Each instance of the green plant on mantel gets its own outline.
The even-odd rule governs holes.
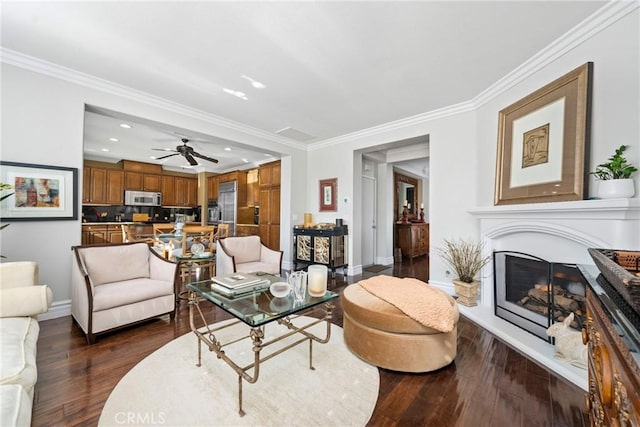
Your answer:
[[[457,275],[459,280],[466,283],[472,283],[479,272],[491,259],[491,255],[482,256],[482,244],[479,242],[461,239],[457,240],[450,240],[444,239],[444,248],[439,248],[438,252],[443,261],[451,267]]]
[[[9,190],[7,189],[11,189],[14,187],[12,185],[1,182],[0,183],[0,191]],[[11,193],[9,194],[1,195],[0,198],[0,202],[14,194],[15,193]],[[0,224],[0,230],[1,230],[5,228],[10,224]],[[0,254],[0,258],[4,258],[6,257]]]
[[[630,178],[632,174],[638,171],[636,167],[628,163],[627,159],[623,156],[624,151],[629,147],[626,145],[622,145],[616,149],[614,154],[609,158],[607,163],[603,163],[597,166],[595,171],[590,173],[600,180],[625,179]]]

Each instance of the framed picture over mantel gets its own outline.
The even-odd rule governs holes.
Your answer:
[[[494,205],[583,200],[587,192],[587,158],[590,130],[591,85],[594,63],[588,62],[499,112],[498,143]]]
[[[337,211],[337,178],[319,180],[319,212],[328,211]]]
[[[0,220],[5,221],[31,221],[74,220],[78,219],[78,169],[63,167],[0,161],[0,182],[11,185],[12,189],[3,191],[3,195],[9,195],[0,202]]]

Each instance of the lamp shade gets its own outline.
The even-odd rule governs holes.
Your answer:
[[[308,291],[311,296],[315,297],[319,297],[324,296],[327,290],[327,274],[328,270],[326,266],[322,265],[310,265],[308,268]]]

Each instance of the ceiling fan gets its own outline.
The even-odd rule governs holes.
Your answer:
[[[182,138],[181,140],[183,144],[177,146],[174,153],[159,157],[155,158],[158,160],[178,155],[181,155],[186,158],[189,163],[193,166],[199,165],[194,157],[200,158],[214,163],[218,163],[218,160],[201,154],[197,152],[191,147],[186,144],[190,141],[186,138]],[[158,151],[167,151],[169,150],[163,149],[152,149]]]

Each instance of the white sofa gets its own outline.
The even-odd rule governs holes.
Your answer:
[[[38,267],[36,262],[23,262],[0,263],[0,426],[29,426],[31,422],[33,395],[37,376],[36,356],[37,350],[37,341],[40,330],[36,315],[47,312],[53,298],[51,290],[47,285],[38,285]]]
[[[121,244],[73,246],[74,256],[72,263],[72,316],[86,335],[89,344],[95,343],[95,335],[166,314],[170,314],[172,319],[175,315],[175,301],[177,264],[166,260],[161,257],[145,243],[125,243]]]
[[[270,249],[262,243],[259,236],[242,236],[240,237],[228,237],[217,241],[216,245],[216,276],[222,276],[228,274],[239,272],[256,272],[260,271],[276,275],[280,275],[282,262],[283,252]]]

